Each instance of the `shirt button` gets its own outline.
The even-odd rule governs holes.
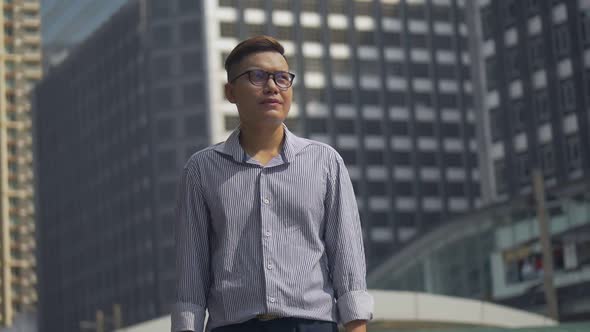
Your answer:
[[[272,304],[273,303],[277,300],[273,297],[270,297],[269,300]]]
[[[273,264],[268,264],[267,267],[270,271],[271,270],[273,266],[271,265]]]
[[[269,204],[270,202],[270,200],[266,198],[264,198],[263,201],[265,204]]]
[[[270,231],[266,231],[264,235],[267,237],[270,237],[271,236],[271,232]]]

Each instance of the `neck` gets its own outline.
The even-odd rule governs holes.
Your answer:
[[[250,156],[254,156],[260,153],[266,153],[274,155],[279,154],[284,135],[284,129],[282,124],[271,127],[252,127],[242,123],[240,126],[240,143],[242,147]]]

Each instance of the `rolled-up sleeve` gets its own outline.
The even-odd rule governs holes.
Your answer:
[[[171,332],[186,331],[203,331],[205,312],[207,305],[207,295],[210,281],[209,276],[210,261],[209,254],[209,215],[202,191],[197,168],[189,163],[184,168],[179,185],[175,229],[176,253],[176,296],[171,315]]]
[[[325,205],[326,220],[325,239],[329,268],[335,292],[340,323],[344,324],[354,320],[371,320],[374,305],[372,296],[367,292],[366,283],[366,267],[361,226],[356,200],[350,178],[343,161],[339,155],[335,155],[334,159],[330,166]]]

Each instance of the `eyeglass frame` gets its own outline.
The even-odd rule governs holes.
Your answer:
[[[272,76],[273,81],[278,88],[283,91],[285,91],[292,87],[295,76],[296,75],[292,73],[287,71],[282,71],[270,72],[260,69],[252,69],[244,72],[238,75],[229,81],[229,83],[232,83],[242,76],[247,75],[248,75],[248,79],[251,84],[257,86],[264,86],[270,77]],[[284,88],[279,85],[276,80],[276,74],[278,73],[287,73],[291,77],[290,84],[288,87],[284,87]],[[257,84],[252,81],[249,74],[254,71],[258,71],[263,72],[268,76],[263,84]]]

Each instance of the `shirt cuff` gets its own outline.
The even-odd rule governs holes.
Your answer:
[[[360,290],[356,291],[352,291],[344,294],[337,299],[337,305],[340,323],[345,324],[354,320],[371,320],[373,317],[373,313],[374,301],[372,296],[365,290]]]
[[[186,331],[191,331],[202,332],[204,328],[205,313],[205,309],[203,307],[190,303],[182,302],[178,302],[174,304],[173,309],[171,315],[171,332]]]

